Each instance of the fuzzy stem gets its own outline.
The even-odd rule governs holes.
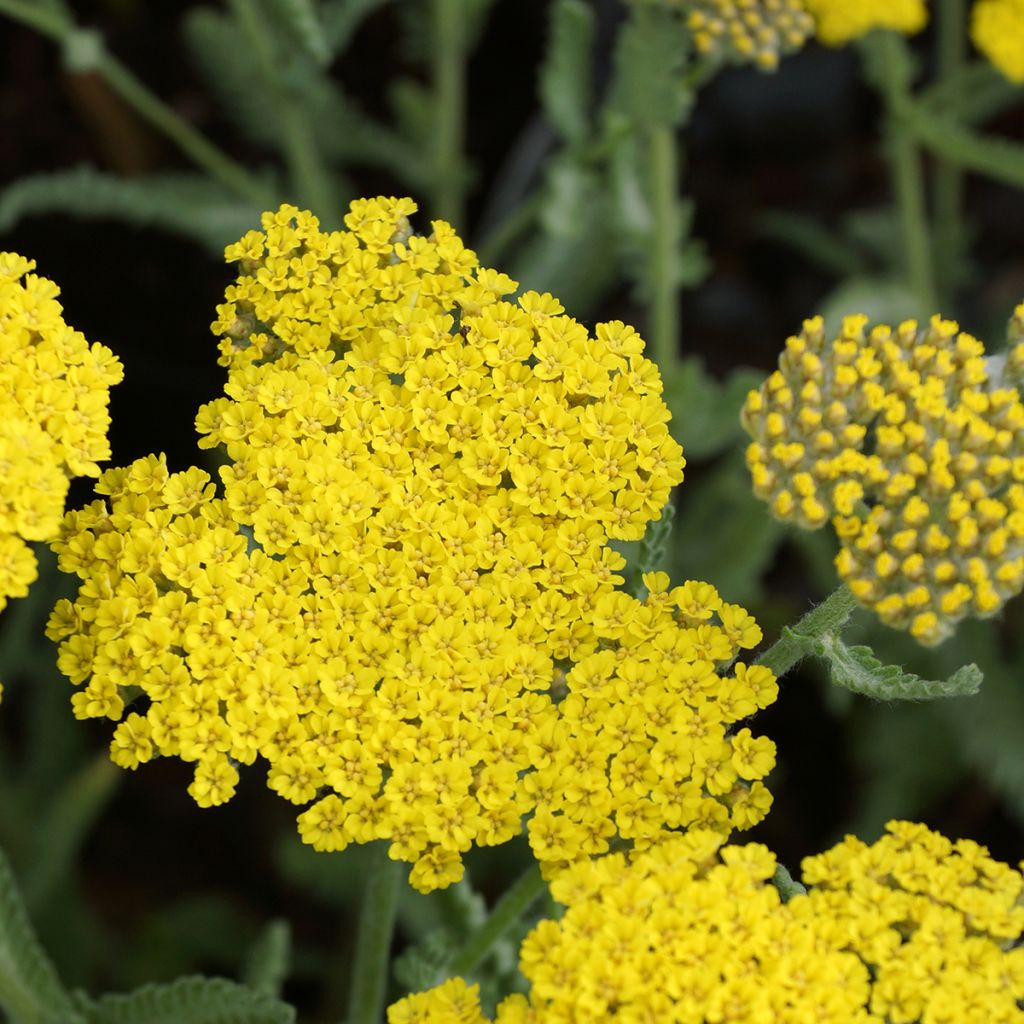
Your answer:
[[[434,215],[457,225],[464,225],[464,194],[463,157],[465,108],[466,42],[465,22],[467,15],[464,0],[432,0],[433,37],[432,66],[435,112],[432,195],[431,200]]]
[[[138,114],[170,139],[198,165],[236,194],[263,208],[273,205],[272,191],[194,129],[153,93],[123,64],[103,48],[101,43],[95,70]],[[62,44],[67,42],[78,30],[75,24],[56,10],[16,0],[0,0],[0,12],[33,28]]]
[[[952,308],[956,269],[964,239],[962,217],[964,175],[960,168],[948,158],[936,156],[934,183],[935,217],[935,252],[937,277],[941,290],[944,307]],[[940,81],[949,82],[962,70],[966,55],[966,6],[964,0],[943,0],[937,6],[936,14],[938,38],[938,71]]]
[[[538,866],[534,865],[527,869],[501,897],[482,926],[470,937],[448,962],[447,971],[449,976],[464,975],[473,970],[487,955],[497,940],[519,921],[523,913],[544,890],[545,884]]]
[[[352,978],[348,1008],[347,1024],[379,1024],[383,1018],[389,972],[391,946],[401,881],[402,865],[388,857],[387,843],[379,842],[371,851],[374,857],[363,888],[363,901],[359,917],[356,952],[352,969]]]
[[[675,132],[669,127],[655,127],[649,131],[648,152],[654,237],[651,256],[649,326],[654,357],[662,373],[667,376],[678,367],[680,360],[680,317],[679,312],[680,290],[676,277],[675,253],[678,237],[678,211],[677,196],[679,175]]]
[[[792,628],[792,632],[804,637],[819,637],[828,633],[837,634],[857,606],[856,599],[844,583],[832,593],[826,600],[804,616]],[[756,664],[768,667],[776,677],[780,677],[805,657],[804,648],[794,639],[784,635],[775,644],[756,659]]]
[[[283,149],[296,199],[322,217],[337,220],[338,212],[334,183],[321,157],[313,125],[305,109],[290,95],[278,69],[278,59],[264,19],[253,0],[229,0],[231,8],[245,33],[262,73],[273,89],[275,111]]]
[[[899,71],[905,62],[905,41],[894,32],[881,32],[877,40],[882,59],[882,95],[886,108],[885,134],[889,155],[891,183],[899,218],[905,273],[921,316],[929,316],[937,310],[937,301],[930,234],[925,201],[925,190],[920,147],[904,122],[904,112],[911,101],[907,86]]]

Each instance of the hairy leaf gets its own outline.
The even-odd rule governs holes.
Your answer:
[[[591,50],[594,34],[594,13],[582,0],[556,0],[551,9],[546,52],[540,72],[539,89],[544,111],[551,123],[568,143],[579,146],[586,140],[589,130],[591,83]]]
[[[4,855],[0,852],[0,1006],[11,1021],[36,1021],[48,1024],[81,1024],[83,1017],[75,1011],[57,976],[55,969],[40,945],[29,920],[12,871]]]
[[[291,950],[291,931],[287,921],[279,919],[272,921],[263,928],[250,948],[247,955],[242,979],[245,985],[257,992],[278,998],[288,973]]]
[[[830,666],[832,683],[856,693],[878,700],[910,701],[969,696],[978,693],[983,677],[981,670],[973,663],[957,669],[947,680],[932,681],[923,679],[896,666],[883,664],[869,647],[861,646],[848,647],[836,634],[826,633],[818,637],[804,637],[788,629],[783,631],[787,637],[807,646],[808,651],[826,660]]]
[[[688,55],[689,37],[683,23],[668,10],[648,5],[633,5],[629,20],[619,35],[615,55],[615,75],[612,90],[612,105],[638,129],[672,128],[678,125],[684,116],[689,96],[681,76]]]
[[[265,0],[267,10],[275,23],[300,50],[320,66],[326,65],[331,60],[331,48],[313,0]]]
[[[295,1010],[281,1001],[228,980],[195,976],[177,979],[167,984],[148,985],[128,994],[104,995],[86,1008],[86,1024],[239,1024],[291,1024],[295,1019]]]
[[[123,179],[86,166],[74,169],[30,176],[16,181],[0,192],[0,231],[9,229],[25,217],[35,214],[63,213],[85,218],[111,218],[142,227],[156,227],[193,239],[220,255],[224,246],[258,224],[260,211],[256,207],[238,199],[222,186],[199,174],[158,174],[139,179]]]

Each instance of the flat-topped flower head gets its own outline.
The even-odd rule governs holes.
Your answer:
[[[596,1024],[614,1019],[685,1024],[719,1024],[724,1021],[764,1024],[932,1024],[967,1021],[1020,1022],[1024,990],[1024,948],[1017,945],[1024,929],[1021,873],[990,858],[985,849],[969,841],[952,842],[920,825],[891,821],[887,835],[871,847],[849,837],[830,852],[804,860],[804,881],[811,889],[783,903],[772,881],[777,866],[775,856],[762,845],[723,845],[720,834],[697,830],[629,854],[617,853],[568,867],[555,878],[550,892],[566,909],[558,920],[542,920],[521,944],[519,967],[531,985],[528,995],[511,995],[498,1006],[495,1020],[501,1024]],[[389,1008],[389,1024],[452,1024],[483,1021],[476,988],[456,977],[429,991],[409,996]]]
[[[1015,83],[1024,83],[1024,0],[976,0],[971,11],[970,35],[975,46],[1006,78]]]
[[[109,388],[122,379],[122,365],[104,345],[92,344],[64,322],[57,284],[32,272],[36,264],[14,253],[0,253],[0,610],[10,598],[24,596],[37,574],[36,559],[28,543],[49,540],[58,532],[70,479],[79,476],[97,476],[100,462],[110,457],[107,437]]]
[[[743,424],[754,439],[746,454],[756,494],[768,502],[775,516],[813,530],[831,519],[841,543],[835,566],[856,597],[892,627],[908,629],[921,643],[936,644],[950,635],[965,616],[988,617],[1024,588],[1024,410],[1016,384],[1022,359],[1019,346],[990,364],[981,343],[952,322],[935,317],[925,328],[910,320],[893,329],[882,324],[868,330],[866,317],[847,317],[837,338],[827,341],[820,318],[806,322],[800,335],[788,340],[777,371],[746,400]]]
[[[895,31],[904,34],[913,34],[922,30],[927,23],[928,15],[925,0],[803,0],[803,4],[815,20],[817,37],[826,45],[841,46],[876,29]]]
[[[155,456],[103,476],[98,490],[108,498],[68,517],[57,548],[61,566],[85,580],[75,603],[59,606],[50,625],[66,675],[84,687],[73,697],[76,715],[115,718],[114,759],[129,768],[160,753],[196,764],[192,795],[206,806],[231,796],[240,764],[269,761],[268,785],[304,809],[299,828],[304,839],[323,851],[386,837],[394,857],[414,863],[412,883],[429,890],[458,879],[469,846],[501,844],[521,831],[524,814],[570,819],[599,853],[627,820],[613,815],[628,804],[630,835],[643,835],[659,812],[672,827],[713,818],[725,830],[758,821],[770,801],[759,780],[770,768],[774,750],[744,729],[727,739],[725,730],[775,696],[770,673],[738,667],[724,694],[704,694],[735,654],[761,637],[747,614],[695,584],[679,588],[669,613],[661,590],[626,612],[616,605],[624,560],[607,541],[639,538],[682,476],[682,451],[669,435],[660,379],[635,331],[621,323],[599,324],[592,335],[547,294],[504,299],[515,283],[483,268],[443,221],[425,238],[410,233],[411,201],[379,199],[354,203],[344,232],[323,233],[313,217],[285,207],[227,252],[243,269],[217,324],[229,376],[224,395],[198,414],[202,446],[223,448],[228,458],[218,489],[199,469],[174,474]],[[553,737],[588,757],[598,708],[629,707],[603,747],[601,798],[580,784],[568,793],[527,781],[553,758]],[[640,802],[651,756],[673,762],[674,778],[694,778],[680,809],[654,812]],[[686,690],[699,712],[692,723],[665,702]],[[647,699],[662,728],[635,721]],[[546,832],[549,862],[564,862],[564,852]],[[585,689],[600,677],[609,687],[599,700]],[[613,618],[636,619],[626,638]],[[124,703],[141,689],[143,697],[126,717]]]

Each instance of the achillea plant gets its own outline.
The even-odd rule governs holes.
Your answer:
[[[866,317],[846,317],[837,338],[828,340],[820,317],[806,322],[800,334],[789,339],[776,372],[746,400],[743,424],[754,439],[746,452],[756,494],[769,503],[775,516],[812,530],[831,520],[841,542],[835,565],[857,599],[892,627],[908,629],[921,643],[932,645],[948,637],[965,616],[989,617],[1024,587],[1024,409],[1015,383],[1024,349],[1015,347],[1003,371],[986,361],[983,345],[952,322],[935,317],[925,328],[910,320],[893,329],[883,325],[868,329]]]
[[[77,476],[97,476],[99,463],[111,456],[107,439],[109,387],[122,379],[122,365],[105,346],[90,343],[63,320],[58,287],[51,281],[32,273],[36,263],[14,253],[0,253],[0,610],[10,598],[24,596],[37,575],[37,562],[29,543],[53,539],[58,533],[70,480]]]
[[[498,1006],[495,1020],[504,1024],[622,1020],[673,1022],[770,1021],[776,1024],[869,1024],[1021,1020],[1018,1000],[1024,998],[1024,948],[1014,947],[1024,928],[1021,873],[992,859],[983,847],[965,840],[954,843],[918,824],[894,821],[883,838],[870,846],[850,837],[829,852],[803,861],[804,882],[813,888],[784,902],[770,881],[778,870],[775,858],[763,845],[723,845],[719,834],[697,831],[667,840],[640,854],[615,854],[573,866],[554,881],[551,894],[567,908],[558,920],[543,920],[522,943],[519,967],[530,982],[530,995],[511,995]],[[486,1021],[473,986],[456,977],[431,990],[409,996],[389,1008],[388,1024],[449,1024]]]
[[[728,832],[760,821],[771,802],[761,780],[774,764],[774,747],[733,725],[776,697],[770,671],[731,663],[762,637],[752,618],[702,583],[670,589],[664,574],[650,575],[645,603],[616,589],[624,562],[607,541],[639,538],[682,477],[682,451],[669,435],[660,378],[635,331],[620,323],[599,324],[592,338],[550,295],[524,294],[515,304],[502,300],[516,283],[478,264],[447,224],[436,220],[428,238],[411,234],[409,200],[376,199],[353,203],[345,232],[322,232],[313,216],[285,206],[227,252],[242,268],[215,325],[229,374],[225,396],[199,411],[202,446],[224,448],[223,496],[198,468],[170,475],[162,458],[149,457],[100,478],[102,500],[67,516],[56,548],[62,568],[85,580],[76,601],[55,609],[49,635],[62,641],[59,666],[81,689],[72,697],[76,716],[119,719],[112,746],[113,760],[130,769],[160,753],[196,764],[191,794],[204,806],[231,798],[239,765],[267,759],[270,787],[298,805],[301,836],[321,851],[384,838],[394,858],[413,862],[412,884],[429,891],[459,878],[466,849],[508,841],[532,811],[531,842],[540,862],[552,867],[607,850],[612,836],[644,843],[662,830],[697,824]]]

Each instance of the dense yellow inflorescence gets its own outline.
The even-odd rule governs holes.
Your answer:
[[[971,12],[970,35],[974,44],[1006,78],[1015,83],[1024,83],[1024,0],[976,0]]]
[[[171,474],[160,457],[104,474],[98,490],[108,498],[68,516],[57,549],[62,567],[85,580],[76,601],[56,608],[49,633],[61,641],[60,667],[81,688],[72,699],[76,715],[119,719],[111,754],[126,768],[164,753],[196,764],[191,794],[204,806],[231,798],[241,764],[266,759],[269,786],[304,809],[299,833],[319,850],[387,838],[392,856],[414,863],[412,883],[426,891],[456,880],[469,846],[498,844],[521,832],[523,815],[534,812],[533,845],[550,865],[605,848],[611,834],[641,840],[659,819],[666,828],[700,820],[727,831],[763,817],[770,798],[759,781],[775,754],[769,743],[726,728],[774,698],[774,679],[761,669],[724,670],[739,648],[757,644],[761,634],[746,614],[700,583],[674,589],[658,576],[645,605],[615,590],[624,561],[606,541],[639,538],[682,476],[682,451],[669,435],[660,378],[635,331],[620,323],[599,324],[593,337],[548,294],[503,300],[516,283],[478,264],[447,224],[436,220],[429,238],[411,234],[412,201],[376,199],[354,202],[343,231],[322,232],[313,216],[285,206],[227,252],[242,268],[215,325],[229,377],[224,396],[199,411],[201,445],[226,451],[220,493],[199,469]],[[683,784],[678,795],[644,798],[654,765]],[[124,702],[141,691],[140,707],[124,716]]]
[[[28,543],[50,540],[58,531],[71,478],[99,474],[98,462],[111,456],[107,439],[109,388],[122,379],[122,365],[105,346],[90,342],[64,322],[56,283],[32,273],[36,263],[14,253],[0,253],[0,610],[10,598],[24,596],[37,575],[37,561]]]
[[[775,71],[781,57],[797,50],[814,34],[815,24],[807,10],[805,0],[695,0],[689,6],[688,23],[697,51],[704,55],[715,55],[738,62],[752,64],[766,71]]]
[[[783,903],[771,881],[776,869],[775,857],[762,845],[721,846],[721,836],[700,830],[666,840],[643,853],[615,854],[568,868],[552,884],[552,895],[567,908],[560,919],[542,921],[521,944],[520,966],[531,985],[529,996],[513,995],[499,1004],[495,1020],[501,1024],[595,1024],[612,1019],[687,1024],[918,1024],[960,1024],[965,1021],[1017,1024],[1024,1018],[1017,1001],[1024,998],[1024,948],[1011,948],[1024,930],[1021,874],[989,857],[985,849],[969,841],[952,842],[918,824],[891,821],[887,835],[871,847],[850,838],[826,854],[804,861],[804,880],[812,889]],[[389,1008],[388,1024],[477,1024],[489,1020],[480,1009],[477,989],[457,977],[434,989],[405,998]]]
[[[965,616],[989,617],[1024,587],[1024,410],[1016,386],[1024,348],[1015,346],[1002,366],[987,363],[981,342],[937,316],[923,329],[914,321],[868,329],[866,317],[846,317],[837,338],[828,340],[820,317],[806,322],[800,335],[789,338],[777,369],[745,402],[742,421],[754,440],[746,452],[755,491],[778,517],[812,530],[831,520],[841,541],[836,568],[860,602],[873,609],[887,625],[908,629],[921,643],[934,644],[948,637]]]
[[[803,4],[815,20],[817,37],[826,45],[841,46],[876,29],[890,30],[906,34],[913,34],[922,30],[927,22],[928,14],[924,0],[803,0]]]

